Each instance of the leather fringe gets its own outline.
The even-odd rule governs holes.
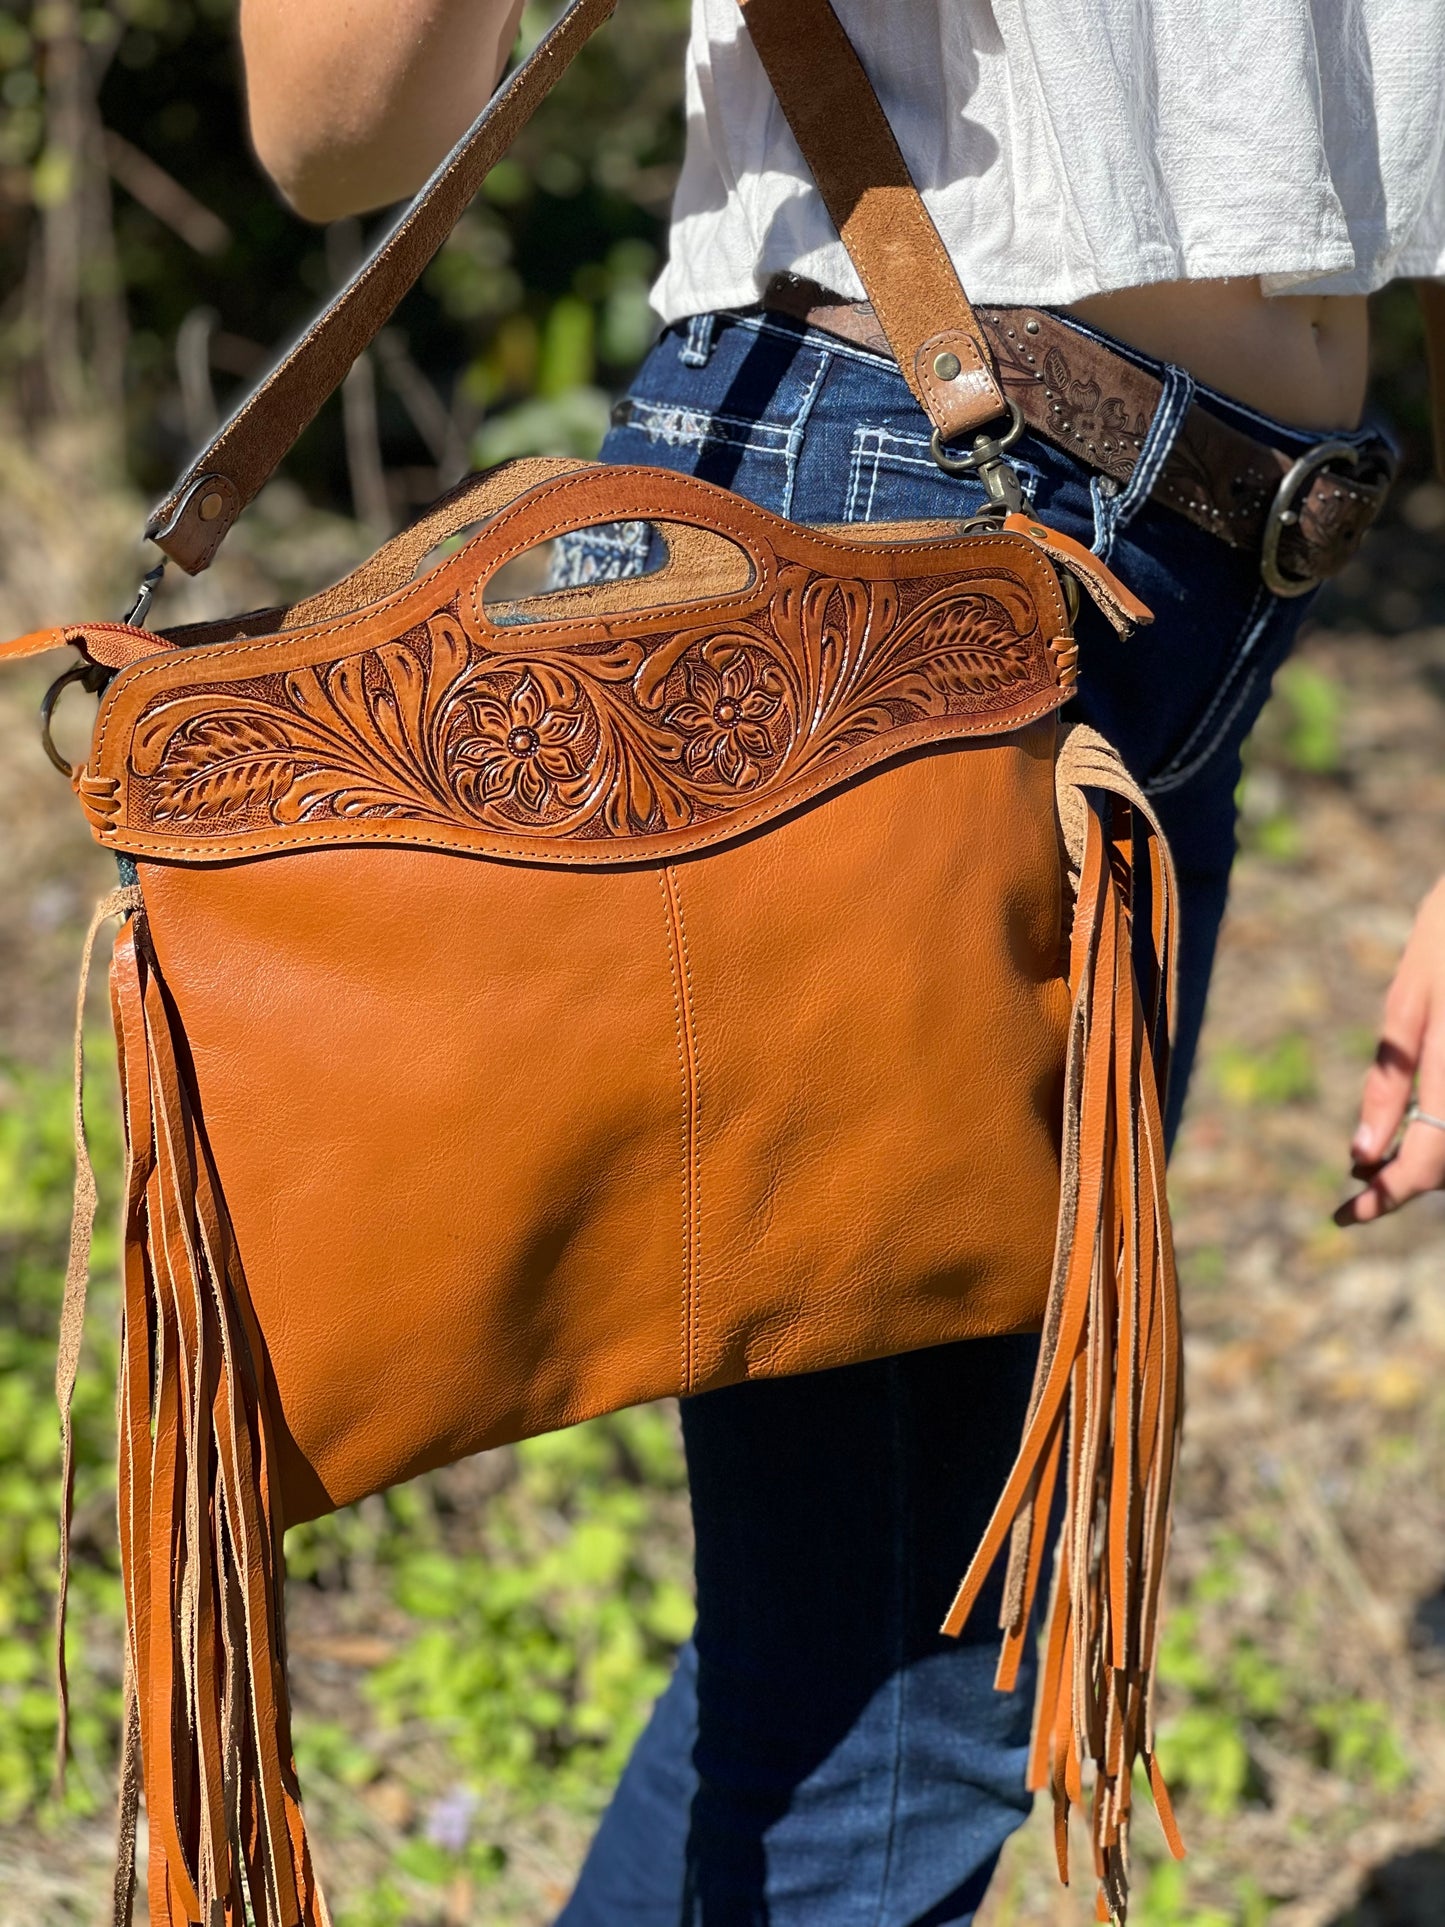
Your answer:
[[[1011,1691],[1027,1643],[1052,1516],[1063,1511],[1051,1596],[1044,1626],[1028,1784],[1053,1793],[1059,1875],[1068,1881],[1068,1817],[1093,1769],[1092,1831],[1101,1920],[1127,1918],[1129,1835],[1135,1763],[1145,1767],[1168,1845],[1177,1858],[1184,1852],[1154,1751],[1153,1677],[1182,1407],[1182,1351],[1179,1302],[1166,1195],[1161,1095],[1167,1072],[1176,947],[1174,878],[1166,846],[1150,808],[1106,741],[1078,726],[1061,741],[1057,777],[1060,822],[1077,885],[1069,959],[1073,1002],[1068,1046],[1060,1221],[1038,1369],[1020,1455],[943,1626],[945,1633],[960,1632],[1007,1541],[1009,1554],[1000,1624],[1005,1636],[996,1685]],[[1146,855],[1150,936],[1142,995],[1136,974],[1137,857]]]
[[[110,898],[96,916],[129,912],[116,940],[111,977],[126,1132],[121,1369],[119,1395],[119,1527],[128,1640],[115,1927],[129,1927],[133,1910],[136,1814],[142,1780],[149,1827],[148,1898],[152,1926],[331,1927],[314,1873],[292,1757],[285,1669],[281,1524],[275,1503],[275,1458],[258,1366],[263,1354],[225,1207],[187,1081],[187,1059],[150,944],[138,890]],[[84,1272],[73,1241],[64,1330],[72,1330],[83,1311]],[[77,1228],[94,1206],[77,1185]]]

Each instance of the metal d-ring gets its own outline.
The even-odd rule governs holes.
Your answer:
[[[94,694],[101,688],[107,673],[102,666],[89,663],[79,663],[64,671],[47,689],[39,705],[40,736],[43,749],[54,767],[69,780],[74,781],[75,769],[60,753],[53,740],[52,721],[61,694],[71,683],[80,683]]]
[[[947,451],[940,429],[934,429],[930,443],[931,455],[940,468],[952,475],[972,474],[987,464],[996,461],[1019,440],[1024,430],[1025,422],[1018,405],[1007,399],[1006,404],[1011,423],[1001,436],[977,435],[971,451],[956,456]]]
[[[79,683],[91,693],[100,694],[114,673],[102,664],[82,661],[63,672],[46,691],[39,708],[40,732],[42,747],[53,766],[69,780],[74,781],[75,771],[59,752],[53,740],[52,722],[61,694],[71,683]],[[128,627],[142,627],[146,625],[153,600],[166,568],[165,556],[142,577],[133,600],[121,620]]]

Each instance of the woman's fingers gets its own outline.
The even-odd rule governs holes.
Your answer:
[[[1415,1023],[1413,1036],[1403,1031],[1380,1038],[1374,1061],[1364,1078],[1364,1094],[1360,1100],[1360,1117],[1351,1140],[1351,1154],[1356,1170],[1371,1170],[1392,1146],[1409,1101],[1420,1054],[1422,1023]]]
[[[1423,902],[1387,996],[1380,1044],[1366,1078],[1358,1124],[1351,1145],[1353,1173],[1366,1187],[1336,1211],[1335,1222],[1346,1225],[1373,1221],[1424,1192],[1445,1186],[1445,1130],[1417,1119],[1409,1121],[1394,1153],[1390,1149],[1404,1120],[1418,1076],[1420,1110],[1445,1120],[1445,884],[1442,880]]]
[[[1426,1044],[1432,1009],[1432,974],[1445,966],[1445,956],[1432,957],[1432,944],[1423,941],[1422,919],[1417,919],[1387,993],[1375,1061],[1367,1072],[1351,1149],[1354,1164],[1377,1164],[1395,1142]]]
[[[1338,1208],[1334,1215],[1336,1223],[1345,1226],[1371,1222],[1395,1210],[1416,1196],[1445,1186],[1445,1132],[1415,1119],[1407,1128],[1397,1153],[1374,1170],[1363,1190]]]

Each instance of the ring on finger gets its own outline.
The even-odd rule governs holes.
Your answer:
[[[1427,1112],[1420,1108],[1418,1104],[1412,1103],[1407,1110],[1405,1121],[1407,1125],[1411,1123],[1422,1123],[1445,1133],[1445,1119]]]

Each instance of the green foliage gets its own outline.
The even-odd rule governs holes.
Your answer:
[[[1337,778],[1345,765],[1342,740],[1343,694],[1335,678],[1309,661],[1292,661],[1279,671],[1270,699],[1244,752],[1244,771],[1236,794],[1242,847],[1279,863],[1294,862],[1303,848],[1297,805],[1298,778]]]
[[[116,0],[104,7],[62,0],[25,18],[0,12],[0,290],[0,379],[34,412],[61,405],[51,361],[69,329],[36,303],[48,216],[75,225],[89,266],[68,294],[93,369],[124,364],[106,392],[125,399],[130,463],[145,487],[167,485],[207,422],[199,400],[208,384],[221,410],[306,321],[388,213],[321,234],[282,206],[248,150],[232,0]],[[661,259],[664,220],[682,145],[681,63],[688,0],[635,0],[623,25],[595,39],[493,175],[399,315],[392,332],[435,395],[428,428],[379,354],[379,440],[398,516],[438,493],[437,415],[450,418],[451,462],[464,450],[482,462],[533,450],[593,454],[605,428],[608,396],[629,374],[652,334],[646,291]],[[313,499],[345,507],[351,494],[339,409],[332,404],[288,465]],[[186,319],[205,324],[205,383],[181,383],[176,346]],[[102,126],[160,170],[149,188],[124,161],[107,182]],[[63,89],[77,38],[86,76],[78,108]],[[536,40],[555,9],[528,6],[520,45]],[[184,212],[187,198],[213,218],[200,243]],[[97,274],[120,298],[95,312]],[[86,125],[81,148],[75,146],[76,111]]]
[[[1318,1091],[1314,1046],[1306,1033],[1291,1030],[1263,1049],[1251,1050],[1241,1045],[1227,1044],[1216,1051],[1211,1070],[1222,1092],[1232,1103],[1249,1108],[1274,1108],[1310,1101]]]
[[[0,1822],[10,1821],[44,1803],[51,1780],[56,1724],[51,1636],[60,1498],[58,1428],[54,1396],[55,1327],[67,1244],[73,1174],[72,1100],[68,1075],[14,1069],[0,1074]],[[119,1713],[114,1637],[121,1601],[108,1494],[113,1476],[114,1325],[116,1241],[109,1217],[101,1216],[95,1244],[91,1331],[74,1399],[77,1531],[71,1595],[72,1731],[76,1761],[68,1795],[72,1808],[88,1809],[108,1796],[106,1783]],[[94,1070],[87,1104],[93,1155],[102,1186],[113,1199],[120,1165],[120,1138],[109,1044],[98,1038],[90,1053]]]
[[[1404,1787],[1411,1778],[1411,1766],[1391,1723],[1388,1709],[1378,1702],[1343,1699],[1320,1702],[1309,1709],[1326,1765],[1340,1777],[1376,1787],[1387,1793]]]
[[[1248,1801],[1265,1797],[1266,1779],[1255,1758],[1259,1735],[1311,1757],[1340,1777],[1392,1793],[1408,1783],[1412,1770],[1385,1707],[1376,1702],[1321,1693],[1317,1682],[1278,1662],[1246,1636],[1228,1631],[1241,1546],[1226,1535],[1217,1542],[1214,1558],[1166,1620],[1160,1648],[1159,1676],[1176,1710],[1159,1732],[1160,1761],[1172,1791],[1191,1794],[1210,1814],[1226,1818]]]
[[[1344,701],[1338,681],[1318,668],[1301,660],[1287,664],[1277,677],[1274,698],[1279,714],[1279,743],[1284,760],[1296,771],[1313,776],[1337,775],[1343,763],[1340,730]]]
[[[366,1690],[384,1729],[419,1721],[445,1738],[452,1762],[469,1780],[527,1802],[549,1797],[588,1807],[614,1779],[667,1672],[671,1652],[690,1630],[693,1606],[685,1585],[649,1534],[658,1491],[680,1486],[683,1471],[669,1421],[657,1410],[641,1409],[523,1444],[515,1453],[515,1474],[470,1523],[480,1529],[481,1546],[471,1553],[449,1550],[421,1486],[408,1495],[389,1495],[385,1512],[373,1513],[367,1554],[387,1566],[390,1597],[417,1628],[400,1652],[370,1675]],[[287,1544],[291,1571],[320,1576],[336,1558],[357,1557],[358,1513],[298,1530]]]
[[[1150,1869],[1129,1915],[1143,1927],[1263,1927],[1272,1910],[1271,1903],[1248,1881],[1235,1891],[1229,1911],[1209,1905],[1195,1906],[1189,1899],[1190,1875],[1188,1867],[1169,1860]]]

